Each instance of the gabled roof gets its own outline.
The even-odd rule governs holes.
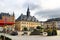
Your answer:
[[[39,22],[36,18],[36,17],[30,15],[30,11],[28,6],[27,13],[26,15],[21,14],[16,20],[17,21],[28,21]]]
[[[10,14],[8,13],[4,13],[2,11],[0,15],[5,16],[10,16]]]
[[[20,20],[27,21],[31,21],[38,22],[38,20],[33,16],[29,16],[29,17],[26,15],[21,14],[16,20],[17,21],[22,21]]]
[[[0,19],[2,19],[2,16],[12,16],[8,13],[1,12],[0,15]]]

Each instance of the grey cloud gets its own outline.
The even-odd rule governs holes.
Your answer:
[[[34,10],[40,7],[38,5],[33,3],[27,3],[29,2],[23,4],[23,8],[27,8],[29,5],[30,10]]]
[[[60,17],[60,9],[54,9],[56,10],[52,10],[40,11],[36,12],[35,15],[41,16],[45,17],[44,16],[50,17],[48,18],[53,18]]]
[[[17,10],[19,10],[21,5],[17,4],[17,0],[0,0],[0,9],[1,11],[6,10],[6,11],[11,10],[11,11],[19,9]]]

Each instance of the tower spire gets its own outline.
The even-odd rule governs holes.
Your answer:
[[[14,13],[13,11],[13,16],[15,16]]]
[[[30,12],[29,7],[28,5],[27,12],[27,16],[30,16]]]

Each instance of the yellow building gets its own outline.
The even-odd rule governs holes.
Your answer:
[[[36,28],[37,26],[41,26],[40,23],[41,22],[37,22],[27,21],[16,21],[16,29],[19,31],[23,29],[25,27],[29,28],[27,29],[32,28]]]
[[[17,18],[15,26],[17,26],[14,28],[17,28],[15,29],[19,31],[23,30],[24,27],[27,27],[28,29],[32,28],[36,28],[37,26],[41,26],[41,24],[35,17],[30,15],[30,12],[28,7],[27,11],[27,15],[24,15],[22,14]]]

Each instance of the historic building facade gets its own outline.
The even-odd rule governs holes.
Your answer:
[[[21,14],[16,20],[16,25],[15,23],[16,29],[16,30],[20,31],[25,27],[29,28],[28,29],[32,28],[36,28],[37,26],[41,26],[40,22],[33,16],[30,15],[30,11],[28,6],[27,13],[27,15],[25,15]]]
[[[3,20],[7,19],[5,20],[8,22],[15,22],[15,20],[14,11],[12,15],[11,15],[8,13],[3,13],[3,11],[0,15],[0,19]]]
[[[15,27],[15,18],[14,13],[11,15],[8,13],[1,12],[0,15],[0,27],[6,27],[7,29],[11,29]]]
[[[55,21],[51,21],[49,22],[44,22],[44,25],[43,23],[44,28],[51,27],[56,27],[56,22]]]
[[[57,27],[57,29],[60,29],[60,18],[52,18],[54,19],[49,19],[45,22],[44,23],[44,27],[48,27],[46,26],[51,27]]]

